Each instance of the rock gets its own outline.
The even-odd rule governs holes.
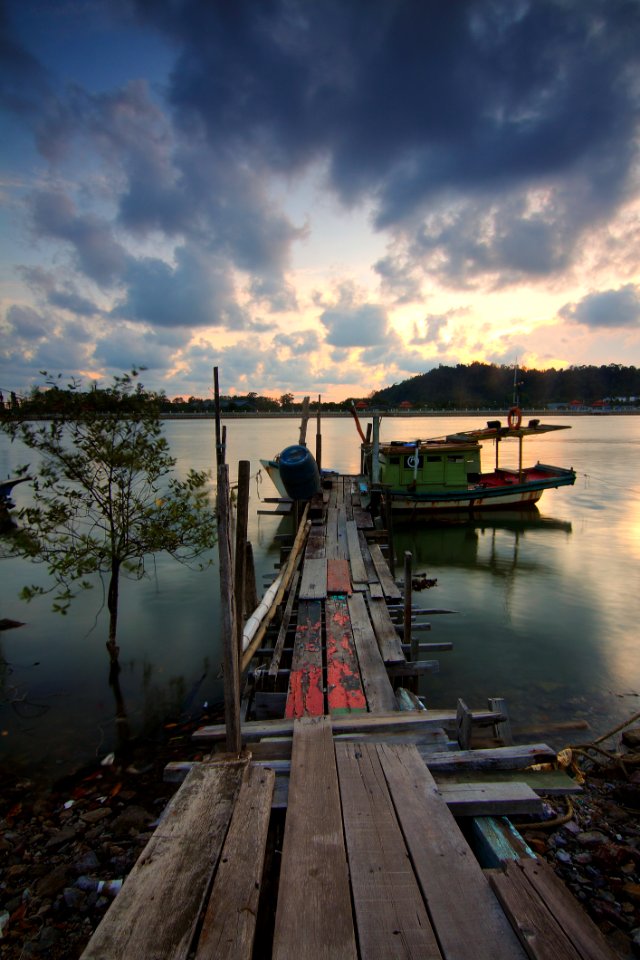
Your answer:
[[[66,885],[69,874],[69,867],[63,863],[57,865],[39,880],[36,886],[36,891],[38,896],[44,898],[54,898]]]
[[[640,725],[626,730],[622,733],[622,741],[625,745],[630,747],[635,750],[640,750]]]
[[[45,844],[46,849],[54,849],[68,843],[76,837],[78,833],[78,828],[76,827],[68,826],[54,833]]]
[[[606,843],[608,840],[607,836],[598,830],[591,830],[593,831],[582,832],[576,835],[576,841],[583,846],[590,847]]]
[[[622,892],[629,898],[636,902],[640,902],[640,883],[625,883],[622,888]]]
[[[100,807],[81,814],[81,819],[86,823],[95,824],[111,815],[112,811],[109,807]]]
[[[147,810],[139,806],[134,805],[123,810],[110,825],[110,830],[114,836],[123,837],[128,835],[132,831],[137,833],[153,820],[153,816],[149,814]]]
[[[79,874],[85,874],[92,871],[99,866],[99,859],[93,850],[88,850],[79,859],[74,862],[74,867]]]
[[[572,858],[570,854],[566,851],[562,849],[556,851],[556,859],[562,863],[568,864],[572,863]]]

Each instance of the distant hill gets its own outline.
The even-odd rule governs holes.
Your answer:
[[[440,409],[461,409],[478,407],[502,409],[512,405],[514,386],[514,367],[505,365],[497,365],[475,362],[468,365],[442,366],[374,393],[370,398],[370,402],[396,406],[403,402],[408,402],[417,407]],[[550,370],[518,369],[519,401],[523,407],[537,407],[555,403],[581,402],[588,404],[605,400],[624,402],[640,397],[640,369],[614,364],[599,366],[577,366],[562,370]]]

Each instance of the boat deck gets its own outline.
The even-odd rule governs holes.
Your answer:
[[[418,710],[419,701],[398,685],[420,668],[407,659],[395,622],[401,593],[375,540],[370,519],[359,506],[357,478],[339,478],[312,508],[305,547],[280,614],[252,663],[253,683],[242,728],[243,752],[238,756],[216,751],[203,763],[171,765],[168,776],[184,780],[146,848],[83,954],[84,958],[184,958],[380,960],[399,958],[446,960],[524,960],[525,956],[558,960],[614,960],[605,940],[550,869],[517,841],[506,843],[508,829],[498,815],[538,815],[544,792],[573,792],[577,787],[566,777],[553,786],[549,778],[524,771],[533,761],[553,758],[554,752],[544,744],[467,749],[477,729],[493,731],[508,722],[499,701],[482,710],[470,710],[461,702],[452,710]],[[201,728],[196,738],[211,750],[224,749],[224,725]],[[473,837],[482,838],[485,852],[480,860]]]

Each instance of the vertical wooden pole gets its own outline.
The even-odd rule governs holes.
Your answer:
[[[258,606],[259,602],[257,592],[255,566],[252,545],[248,539],[245,546],[245,619],[253,613]]]
[[[387,559],[391,574],[394,579],[396,570],[395,563],[394,535],[393,514],[391,504],[391,497],[388,488],[384,496],[385,521],[385,525],[387,533],[387,547],[388,545]]]
[[[214,399],[215,421],[216,449],[216,464],[218,467],[224,462],[223,449],[221,440],[220,423],[221,425],[220,402],[218,371],[218,367],[213,367],[214,387]]]
[[[219,464],[217,476],[217,510],[218,546],[220,574],[221,620],[222,634],[226,736],[226,747],[228,752],[239,754],[241,750],[239,666],[235,627],[235,610],[232,565],[232,548],[230,530],[230,501],[228,467],[224,464]]]
[[[244,621],[244,602],[246,559],[246,549],[248,521],[250,473],[250,462],[242,459],[238,466],[238,480],[237,513],[235,543],[234,583],[235,587],[235,623],[239,662],[242,658],[242,640]]]
[[[412,615],[412,554],[409,550],[404,552],[404,616],[403,620],[404,634],[404,644],[410,644],[410,660],[416,662],[419,658],[419,641],[417,636],[413,636],[411,619]]]
[[[321,470],[322,448],[321,421],[321,395],[318,395],[317,425],[316,432],[316,453],[315,457],[319,472]]]

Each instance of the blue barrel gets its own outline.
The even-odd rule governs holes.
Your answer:
[[[294,500],[308,500],[321,489],[319,470],[315,459],[306,447],[301,445],[293,445],[284,449],[280,454],[279,459],[280,473],[284,487],[289,497]]]

